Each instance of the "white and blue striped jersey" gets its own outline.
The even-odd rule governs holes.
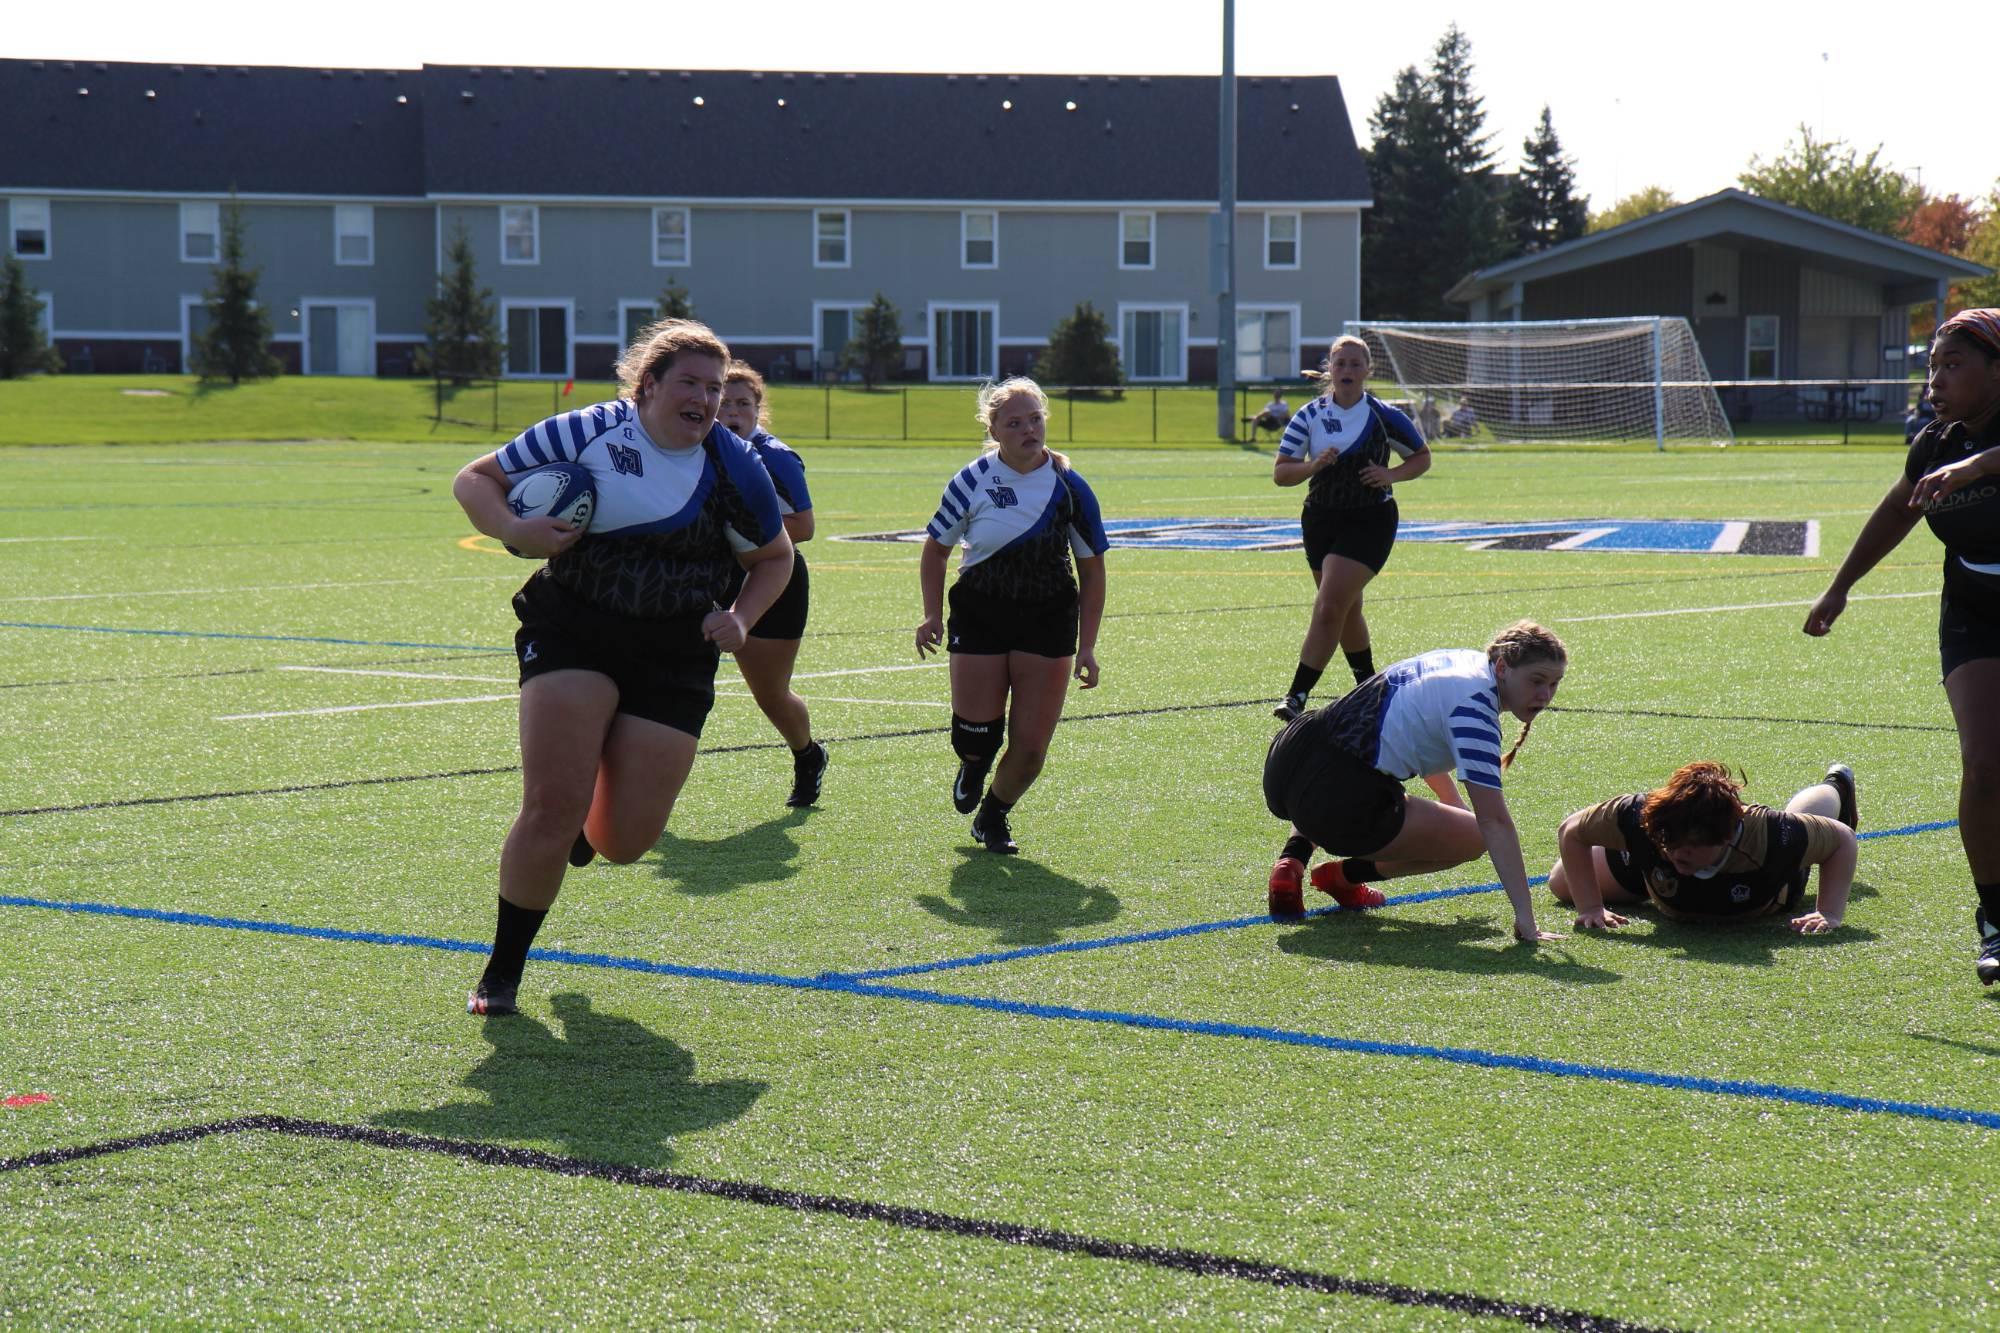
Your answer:
[[[807,485],[803,459],[789,446],[759,427],[748,442],[769,473],[776,490],[782,514],[801,513],[811,510],[813,505]]]
[[[963,543],[959,581],[987,595],[1019,601],[1076,596],[1077,587],[1069,559],[1102,556],[1109,546],[1097,499],[1085,480],[1072,469],[1058,469],[1052,458],[1028,474],[1017,473],[992,452],[973,460],[951,480],[926,531],[932,540],[947,547]]]
[[[1462,783],[1496,789],[1501,788],[1501,738],[1497,684],[1485,651],[1474,649],[1443,649],[1395,663],[1325,710],[1324,737],[1339,749],[1372,763],[1377,769],[1400,780],[1454,770]]]
[[[1295,413],[1278,446],[1278,457],[1296,461],[1311,461],[1329,452],[1340,455],[1337,461],[1312,477],[1308,484],[1308,505],[1332,508],[1360,508],[1390,500],[1392,491],[1368,486],[1359,480],[1360,469],[1371,464],[1387,467],[1391,451],[1403,459],[1427,449],[1420,432],[1407,415],[1366,392],[1352,408],[1342,408],[1329,397],[1314,398]]]
[[[782,530],[778,498],[770,476],[749,445],[718,424],[698,446],[682,449],[660,447],[645,433],[632,403],[620,399],[565,413],[533,425],[492,455],[510,485],[528,471],[558,461],[575,462],[591,471],[597,501],[587,535],[539,571],[597,608],[631,616],[668,617],[705,613],[726,595],[738,564],[733,556],[773,542]]]

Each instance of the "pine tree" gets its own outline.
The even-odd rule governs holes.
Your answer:
[[[1510,186],[1505,211],[1508,234],[1517,253],[1534,253],[1583,236],[1588,222],[1588,199],[1574,194],[1574,171],[1553,128],[1551,108],[1545,103],[1537,129],[1523,142],[1524,166]]]
[[[501,372],[503,349],[493,291],[479,285],[469,234],[462,221],[456,227],[446,250],[447,272],[439,275],[436,293],[426,301],[426,359],[434,379],[460,384],[476,378],[496,378]]]
[[[692,320],[696,318],[695,309],[687,290],[676,281],[670,280],[661,293],[656,303],[656,317],[660,319],[677,319]]]
[[[1506,250],[1501,204],[1502,192],[1494,176],[1492,136],[1482,133],[1485,119],[1483,100],[1473,91],[1470,41],[1454,23],[1435,46],[1429,80],[1440,118],[1444,159],[1457,178],[1434,212],[1439,244],[1447,263],[1430,277],[1435,293],[1429,302],[1438,318],[1458,318],[1463,312],[1445,302],[1442,295],[1458,278],[1499,260]]]
[[[1425,319],[1447,317],[1453,312],[1443,305],[1442,293],[1452,280],[1438,275],[1458,272],[1456,260],[1444,250],[1434,217],[1453,191],[1457,178],[1446,156],[1442,112],[1425,78],[1413,67],[1406,67],[1379,101],[1369,124],[1375,138],[1367,157],[1375,206],[1363,214],[1363,311],[1373,319]]]
[[[45,304],[29,281],[25,266],[10,255],[0,267],[0,379],[10,379],[38,371],[58,371],[62,363],[54,350],[48,345],[41,318]]]
[[[282,366],[271,352],[272,327],[269,315],[257,302],[256,289],[261,270],[247,265],[246,227],[240,203],[233,196],[221,209],[219,262],[213,270],[213,283],[203,297],[210,322],[194,343],[194,369],[204,380],[227,378],[233,386],[246,379],[277,377]]]
[[[856,315],[851,339],[841,353],[840,366],[843,371],[858,371],[862,377],[865,390],[872,390],[900,366],[903,354],[902,335],[899,312],[879,290],[871,303]]]
[[[1445,155],[1452,168],[1463,176],[1489,169],[1493,159],[1492,136],[1482,134],[1485,118],[1482,99],[1473,90],[1470,40],[1453,22],[1435,46],[1428,85],[1440,112]]]
[[[1108,320],[1089,300],[1078,304],[1070,315],[1059,319],[1050,335],[1044,352],[1033,367],[1033,376],[1043,384],[1092,388],[1121,386],[1125,381],[1117,350],[1111,346]]]

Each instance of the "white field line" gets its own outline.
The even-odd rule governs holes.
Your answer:
[[[1731,521],[1724,524],[1723,529],[1710,547],[1711,553],[1732,554],[1740,551],[1742,543],[1748,534],[1750,525],[1747,521]]]
[[[1663,617],[1759,609],[1809,607],[1815,604],[1816,599],[1780,601],[1582,616],[1557,618],[1557,623],[1575,623]],[[1935,598],[1940,594],[1935,590],[1886,594],[1851,594],[1848,601],[1888,600],[1927,597]]]
[[[32,603],[176,596],[217,596],[269,591],[315,590],[430,584],[469,581],[493,581],[513,575],[478,575],[300,583],[219,587],[15,596],[0,597],[0,602],[23,602]]]
[[[947,665],[944,660],[907,665],[856,668],[802,673],[794,673],[793,680],[824,678],[933,669]]]
[[[515,700],[519,695],[511,693],[499,695],[339,706],[313,709],[278,711],[216,716],[214,721],[264,720],[282,718],[326,715],[392,709],[416,708]]]
[[[444,681],[509,684],[515,683],[515,677],[491,677],[365,669],[338,668],[319,666],[289,665],[275,668],[280,671]]]
[[[874,699],[810,694],[799,696],[809,702],[834,702],[880,706],[895,706],[933,708],[950,708],[949,702],[922,700]],[[717,698],[753,698],[748,692],[728,691],[717,691]]]
[[[1554,543],[1547,549],[1565,551],[1578,549],[1603,536],[1609,535],[1619,529],[1613,528],[1588,528],[1572,536]]]
[[[71,535],[69,536],[23,537],[0,538],[0,544],[42,542],[107,540],[97,536]]]

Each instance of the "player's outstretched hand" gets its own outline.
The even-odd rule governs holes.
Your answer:
[[[943,628],[940,617],[933,616],[927,618],[916,627],[915,642],[917,653],[920,659],[933,652],[937,651],[943,639]]]
[[[550,558],[567,550],[583,536],[583,530],[572,526],[566,521],[547,516],[515,520],[504,543],[520,552],[524,557],[540,559]]]
[[[1530,927],[1526,932],[1517,924],[1514,928],[1514,937],[1518,942],[1534,944],[1542,942],[1557,941],[1566,938],[1562,934],[1543,930],[1536,926]]]
[[[1840,920],[1829,920],[1823,913],[1816,911],[1791,920],[1790,927],[1795,931],[1802,934],[1824,934],[1837,929],[1840,924]]]
[[[1579,930],[1602,929],[1614,929],[1629,924],[1629,918],[1604,908],[1589,912],[1579,912],[1574,919],[1573,929]]]
[[[733,653],[742,647],[747,638],[747,627],[740,616],[733,611],[718,608],[707,614],[702,623],[702,632],[705,639],[716,644],[721,651]]]
[[[1815,602],[1809,611],[1803,627],[1804,633],[1810,636],[1818,637],[1826,635],[1845,608],[1848,599],[1846,593],[1829,588]]]
[[[1084,650],[1078,653],[1075,658],[1073,673],[1083,689],[1095,688],[1099,679],[1099,665],[1093,651]]]

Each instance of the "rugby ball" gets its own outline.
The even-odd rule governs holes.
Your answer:
[[[561,461],[528,472],[508,491],[507,502],[510,509],[518,517],[553,517],[566,521],[578,529],[587,530],[595,509],[595,486],[590,470],[579,464]],[[524,554],[510,545],[505,549],[518,556]]]

